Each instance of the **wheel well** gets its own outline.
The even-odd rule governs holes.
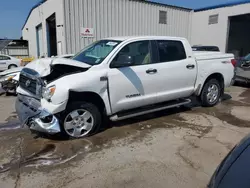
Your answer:
[[[91,103],[95,105],[99,109],[101,113],[103,113],[105,109],[105,105],[102,99],[97,93],[91,92],[78,92],[70,91],[69,95],[69,99],[68,103],[75,101],[83,101]]]
[[[18,66],[14,64],[10,64],[8,67],[9,70],[11,66],[13,66],[17,67]]]
[[[224,92],[224,78],[222,74],[218,73],[213,73],[215,74],[210,75],[206,80],[204,83],[203,88],[205,85],[205,83],[208,83],[206,82],[212,79],[214,79],[218,80],[222,89],[222,95]]]

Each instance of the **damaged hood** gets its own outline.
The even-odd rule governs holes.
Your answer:
[[[39,73],[41,77],[44,77],[50,74],[51,72],[51,66],[56,65],[64,65],[76,67],[85,68],[90,68],[91,66],[91,65],[70,59],[60,58],[44,58],[42,59],[38,59],[33,61],[24,67],[32,69]]]

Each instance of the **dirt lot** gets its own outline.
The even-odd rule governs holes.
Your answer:
[[[213,108],[202,108],[195,105],[191,108],[178,108],[112,124],[112,127],[90,138],[68,141],[37,137],[24,128],[20,128],[14,112],[14,97],[0,97],[0,167],[0,188],[7,188],[19,187],[26,188],[54,187],[58,188],[107,187],[163,187],[181,187],[186,188],[205,187],[215,169],[230,149],[250,131],[250,90],[238,87],[227,89],[224,102]]]

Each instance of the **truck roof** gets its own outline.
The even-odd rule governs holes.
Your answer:
[[[142,39],[147,39],[164,40],[162,39],[167,40],[187,40],[184,38],[179,37],[165,36],[116,36],[118,37],[113,37],[105,38],[105,40],[115,40],[119,41],[134,40],[139,39],[137,40]]]

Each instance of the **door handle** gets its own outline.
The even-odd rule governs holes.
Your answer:
[[[195,65],[191,64],[190,64],[185,67],[188,69],[194,69],[195,67]]]
[[[153,74],[157,73],[157,69],[149,69],[145,72],[148,74]]]

